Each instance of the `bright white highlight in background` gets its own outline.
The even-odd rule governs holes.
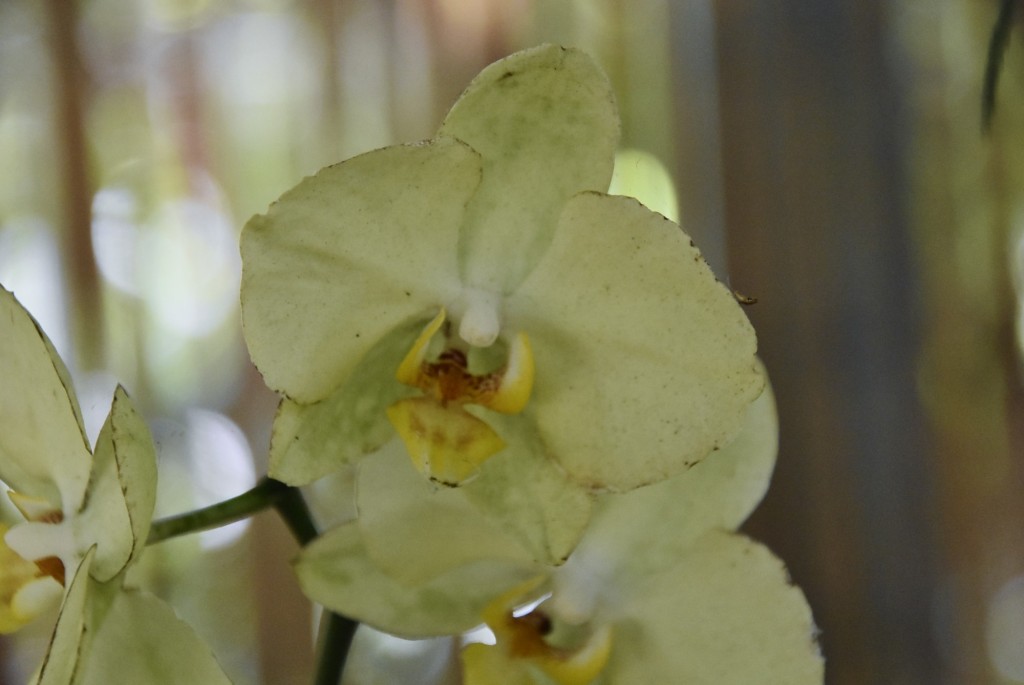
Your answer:
[[[57,242],[49,224],[40,218],[32,216],[24,216],[5,222],[0,229],[0,283],[15,296],[40,324],[65,362],[72,359],[68,329],[66,321],[62,272]]]
[[[216,503],[237,495],[253,487],[256,476],[251,453],[244,435],[237,425],[224,415],[206,410],[194,409],[188,411],[186,420],[191,471],[197,499],[202,502]],[[230,525],[201,533],[199,537],[201,546],[208,549],[225,546],[234,542],[246,531],[250,521],[246,519]]]
[[[244,434],[229,418],[219,413],[202,409],[189,409],[180,421],[158,420],[151,423],[159,454],[159,474],[157,508],[160,516],[167,516],[214,504],[241,494],[254,486],[256,478],[251,452]],[[236,541],[247,529],[250,520],[246,519],[235,523],[201,533],[198,537],[201,547],[211,549],[227,546]]]
[[[143,217],[136,195],[127,188],[109,187],[97,192],[93,201],[92,240],[100,271],[107,281],[123,292],[140,297],[145,301],[152,317],[164,329],[181,337],[200,337],[211,333],[235,312],[241,269],[233,220],[214,203],[183,197],[165,201],[149,216]],[[202,178],[208,187],[206,194],[216,197],[220,193],[210,179]]]

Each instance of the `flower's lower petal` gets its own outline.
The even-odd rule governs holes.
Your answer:
[[[528,662],[522,659],[512,658],[501,646],[476,643],[465,646],[461,654],[465,685],[538,685],[538,681],[531,675]]]
[[[598,499],[593,518],[575,554],[564,570],[579,568],[585,579],[596,564],[605,573],[620,576],[627,582],[670,566],[700,536],[713,529],[733,530],[740,524],[760,501],[768,486],[777,450],[778,426],[774,400],[770,387],[766,387],[761,396],[748,407],[742,429],[731,443],[686,471],[661,482],[625,493],[604,495]]]
[[[530,564],[530,557],[517,541],[495,526],[468,501],[463,488],[453,489],[432,484],[414,470],[400,442],[395,440],[360,463],[357,484],[358,522],[367,554],[381,570],[400,582],[410,585],[421,583],[461,565],[481,560],[506,560],[512,563]]]
[[[395,370],[422,328],[424,321],[415,319],[390,331],[366,354],[347,381],[326,398],[313,404],[302,404],[286,399],[282,401],[274,422],[270,451],[269,476],[292,485],[304,485],[335,471],[365,454],[378,448],[396,434],[387,419],[386,408],[400,399],[417,391],[401,384],[394,378]]]
[[[379,569],[370,558],[363,542],[359,526],[354,522],[329,530],[303,549],[295,562],[295,570],[304,593],[312,600],[380,630],[402,637],[413,638],[457,634],[478,625],[482,611],[494,596],[536,574],[535,568],[501,561],[481,561],[461,565],[429,580],[411,585],[399,581]]]
[[[451,678],[453,662],[458,656],[459,636],[445,636],[429,639],[405,640],[362,624],[354,636],[344,668],[344,684],[349,685],[403,685],[412,684],[455,685]]]
[[[539,424],[542,438],[552,454],[573,478],[590,487],[624,491],[674,475],[728,442],[737,431],[746,406],[759,394],[764,382],[755,360],[756,342],[754,331],[731,292],[716,280],[699,253],[679,227],[631,199],[585,192],[568,201],[552,244],[532,274],[506,303],[509,324],[530,334],[537,371],[533,397],[527,410]]]
[[[767,548],[743,536],[713,531],[700,539],[671,571],[633,586],[625,611],[615,628],[615,642],[607,676],[610,683],[686,683],[690,685],[820,685],[823,681],[823,661],[815,640],[816,629],[803,593],[790,582],[784,566]]]
[[[148,685],[229,685],[230,681],[220,667],[210,649],[185,622],[181,620],[167,604],[151,594],[138,590],[120,589],[115,594],[111,605],[95,629],[81,679],[74,682],[84,685],[107,685],[111,683],[144,683]]]
[[[563,563],[578,542],[590,518],[593,502],[590,492],[570,478],[549,456],[545,445],[538,437],[534,428],[524,416],[507,416],[487,411],[483,419],[504,438],[507,447],[482,465],[479,477],[461,488],[471,503],[495,525],[517,539],[538,563],[557,565]]]
[[[63,597],[64,589],[52,576],[42,576],[35,578],[20,588],[11,599],[10,607],[11,612],[0,620],[0,633],[11,632],[7,619],[12,618],[17,621],[14,630],[58,605]]]
[[[514,54],[487,67],[471,83],[448,114],[439,132],[468,143],[485,160],[481,185],[470,204],[461,244],[461,264],[468,284],[496,292],[509,292],[524,278],[550,242],[562,205],[574,194],[584,190],[606,191],[609,185],[619,126],[611,86],[597,64],[584,52],[552,45],[546,45]]]
[[[80,505],[88,481],[91,459],[79,409],[67,370],[49,340],[35,321],[10,292],[0,287],[0,448],[0,479],[14,490],[45,499],[58,508],[72,511]]]
[[[265,214],[250,219],[240,238],[243,263],[241,301],[244,332],[250,355],[269,386],[300,402],[320,401],[349,376],[359,361],[384,334],[409,318],[432,314],[458,288],[456,256],[458,236],[466,205],[480,181],[480,157],[466,145],[448,138],[419,145],[397,146],[370,152],[324,169],[284,194]]]
[[[48,608],[57,604],[63,596],[63,588],[58,581],[47,575],[42,575],[37,565],[23,558],[4,543],[4,536],[9,528],[0,522],[0,634],[7,634],[18,630]]]
[[[81,550],[96,544],[97,550],[91,573],[100,582],[108,581],[120,572],[145,546],[156,496],[156,453],[148,428],[121,386],[116,389],[110,412],[97,440],[87,505],[74,522],[76,539]]]
[[[84,643],[89,637],[87,629],[87,601],[95,583],[90,576],[90,570],[95,552],[95,548],[89,550],[71,577],[43,663],[35,682],[39,685],[67,685],[72,682],[85,650]]]

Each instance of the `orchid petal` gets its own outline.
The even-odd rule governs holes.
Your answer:
[[[161,600],[148,593],[137,590],[120,590],[116,594],[93,639],[83,673],[74,682],[81,685],[104,685],[115,682],[155,685],[231,685],[208,647],[187,624],[177,617],[171,608]]]
[[[618,575],[617,582],[628,584],[645,574],[668,568],[685,553],[692,542],[711,529],[734,530],[760,501],[767,489],[777,453],[778,425],[771,387],[767,388],[748,408],[742,430],[731,443],[687,471],[659,483],[622,494],[610,494],[600,498],[590,525],[574,556],[562,571],[599,565],[605,573]],[[571,578],[560,574],[570,585],[587,585],[590,578]]]
[[[620,127],[609,81],[590,57],[578,50],[546,45],[514,54],[485,68],[470,84],[448,114],[439,132],[469,144],[483,159],[483,179],[470,204],[460,247],[462,273],[469,285],[499,292],[508,292],[521,282],[549,245],[562,205],[573,195],[584,190],[607,191]]]
[[[530,331],[538,375],[528,412],[537,422],[542,440],[571,477],[591,488],[623,491],[671,477],[728,442],[737,431],[745,408],[760,392],[764,381],[755,362],[756,339],[752,328],[729,290],[717,282],[695,247],[676,225],[629,198],[583,193],[568,201],[553,243],[530,277],[507,302],[507,316],[517,329]]]
[[[90,569],[96,548],[88,550],[72,577],[54,628],[53,634],[36,681],[37,685],[69,685],[73,682],[85,649],[83,644],[88,638],[86,608],[90,589],[95,583],[90,576]]]
[[[520,416],[509,416],[487,411],[484,420],[506,440],[507,447],[482,465],[479,477],[460,488],[478,511],[524,546],[538,563],[556,565],[563,563],[579,540],[591,515],[592,497],[589,491],[569,478],[551,458],[532,426]],[[482,416],[486,410],[477,410]]]
[[[378,448],[394,436],[394,431],[387,419],[386,408],[400,399],[417,392],[398,382],[393,375],[423,326],[423,320],[415,319],[390,331],[367,353],[346,383],[320,402],[305,406],[287,399],[282,401],[274,422],[270,451],[269,476],[292,485],[304,485],[341,468],[365,454]]]
[[[506,560],[512,563],[530,564],[531,558],[515,541],[483,517],[467,499],[463,488],[454,489],[433,485],[410,468],[408,458],[398,441],[394,441],[360,464],[357,485],[358,522],[368,555],[380,569],[398,581],[411,585],[430,579],[463,564],[481,560]]]
[[[0,479],[16,491],[45,499],[65,511],[74,511],[80,506],[89,477],[91,458],[77,402],[66,369],[46,335],[10,292],[0,287],[0,375],[3,385],[0,397]]]
[[[461,654],[465,685],[537,685],[537,681],[531,674],[528,661],[510,656],[501,646],[476,643],[465,647]]]
[[[250,354],[269,386],[304,404],[324,399],[350,376],[360,361],[387,332],[414,316],[433,315],[458,287],[456,257],[458,235],[466,205],[480,179],[480,158],[468,146],[451,139],[441,139],[424,144],[380,149],[324,169],[284,194],[267,212],[248,221],[241,238],[243,269],[241,292],[243,327]]]
[[[709,532],[669,571],[633,587],[624,618],[616,632],[614,650],[606,674],[608,683],[684,682],[690,685],[724,685],[754,683],[761,685],[820,685],[823,681],[823,663],[815,638],[815,629],[809,608],[801,591],[790,583],[784,566],[766,548],[742,536],[723,532]]]
[[[499,561],[478,561],[458,566],[425,582],[408,585],[381,571],[371,559],[363,542],[359,525],[354,522],[329,530],[304,548],[295,562],[295,570],[304,593],[312,600],[370,626],[400,637],[417,638],[461,633],[479,624],[482,611],[494,596],[536,574],[536,568]]]
[[[91,573],[98,581],[105,582],[116,576],[145,545],[155,501],[157,473],[155,449],[148,428],[123,389],[119,386],[115,392],[110,412],[97,440],[87,505],[74,520],[75,532],[81,550],[95,544],[97,549]]]

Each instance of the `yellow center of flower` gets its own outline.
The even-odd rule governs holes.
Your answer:
[[[463,651],[462,657],[467,685],[503,685],[533,682],[529,675],[532,669],[540,670],[548,679],[559,685],[593,685],[607,666],[612,647],[612,631],[608,625],[592,630],[585,627],[568,631],[573,637],[560,639],[566,644],[556,644],[558,637],[552,620],[540,606],[521,616],[515,616],[512,608],[516,599],[521,597],[525,586],[520,586],[494,600],[483,612],[483,618],[495,635],[496,642],[494,646],[479,644],[468,645]]]
[[[430,343],[445,323],[446,313],[443,309],[424,329],[397,369],[396,378],[403,384],[420,389],[424,396],[400,400],[387,409],[388,418],[402,439],[416,468],[430,479],[447,485],[456,486],[474,476],[482,463],[505,447],[504,441],[487,423],[463,409],[466,404],[478,405],[500,413],[513,414],[521,412],[529,400],[533,385],[534,363],[528,337],[521,331],[512,342],[506,364],[495,371],[481,374],[470,373],[466,352],[457,347],[446,346],[433,362],[427,359]]]
[[[62,561],[54,556],[32,561],[26,560],[9,547],[4,540],[9,527],[0,523],[0,635],[16,631],[61,599],[65,582],[65,570]],[[26,507],[33,512],[36,501],[11,492],[11,498],[25,514]],[[59,524],[63,517],[60,511],[47,508],[37,520]]]

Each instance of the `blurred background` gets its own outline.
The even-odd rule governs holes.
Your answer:
[[[1024,25],[1013,26],[991,129],[981,132],[981,83],[998,0],[789,1],[743,0],[5,0],[0,3],[0,279],[35,314],[70,364],[94,434],[118,380],[141,402],[160,445],[162,478],[157,514],[170,514],[238,494],[263,473],[274,400],[248,362],[239,331],[237,238],[243,223],[305,175],[348,156],[392,143],[429,138],[464,85],[488,62],[544,40],[587,48],[604,65],[615,86],[624,124],[625,184],[672,207],[722,279],[757,303],[748,307],[779,399],[782,447],[772,490],[745,528],[780,554],[814,609],[830,683],[1024,683],[1024,400],[1020,380],[1020,290],[1024,283]],[[287,567],[295,544],[272,514],[250,523],[153,547],[140,574],[207,638],[237,684],[310,681],[314,620]],[[46,628],[0,641],[0,682],[22,683],[46,636]]]

